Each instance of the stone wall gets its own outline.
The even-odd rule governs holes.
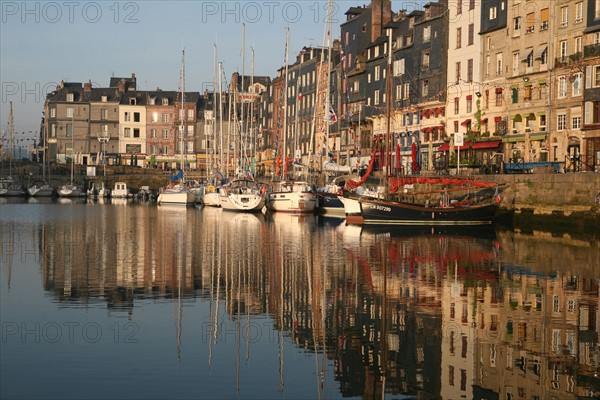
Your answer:
[[[516,213],[523,212],[532,212],[539,215],[562,213],[567,217],[573,213],[598,213],[600,206],[594,202],[600,193],[600,174],[592,173],[568,173],[564,174],[548,173],[540,174],[509,174],[480,176],[481,179],[493,181],[503,185],[501,206]]]

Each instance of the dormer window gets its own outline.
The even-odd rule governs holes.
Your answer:
[[[107,97],[108,96],[105,95],[101,96],[101,102],[107,102]]]
[[[136,98],[130,98],[129,104],[132,105],[136,105]]]
[[[74,100],[74,93],[67,93],[66,97],[66,101],[69,102],[73,102]]]
[[[169,104],[169,100],[165,98],[166,99],[162,99],[162,105],[164,106],[168,106]]]

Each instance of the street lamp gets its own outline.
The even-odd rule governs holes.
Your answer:
[[[102,159],[103,168],[103,172],[104,178],[106,175],[106,165],[105,152],[106,144],[110,139],[110,134],[107,132],[102,132],[98,137],[98,141],[99,141],[101,145]]]

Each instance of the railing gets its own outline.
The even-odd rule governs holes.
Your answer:
[[[590,45],[584,46],[584,53],[583,51],[584,58],[598,56],[600,56],[600,44],[592,44],[594,45]]]

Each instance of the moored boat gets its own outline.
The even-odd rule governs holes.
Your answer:
[[[266,204],[266,186],[261,187],[258,183],[251,179],[244,178],[235,180],[220,189],[219,196],[221,208],[224,210],[232,211],[255,212],[260,212]]]
[[[294,213],[311,213],[315,211],[317,204],[317,196],[312,192],[309,183],[302,181],[283,181],[276,184],[275,188],[276,189],[269,194],[269,206],[272,211]]]

